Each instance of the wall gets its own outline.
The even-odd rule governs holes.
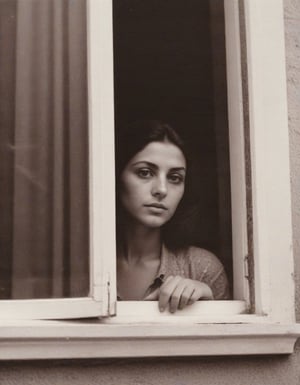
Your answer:
[[[292,213],[294,238],[293,240],[295,263],[296,298],[299,298],[300,290],[300,203],[300,0],[286,0],[285,4],[286,47],[287,67],[288,89],[289,118],[290,136],[291,181],[292,191]],[[296,301],[296,311],[298,323],[300,320],[300,300]]]
[[[131,360],[73,361],[16,362],[2,363],[0,367],[0,385],[24,384],[28,385],[53,384],[92,385],[96,384],[119,385],[197,385],[228,385],[249,385],[279,385],[283,384],[294,385],[300,385],[300,342],[295,347],[294,355],[289,356],[206,358],[162,359]],[[294,249],[295,261],[295,276],[298,299],[300,290],[300,129],[300,0],[284,0],[285,11],[287,61],[288,90],[290,133],[292,198],[293,210]],[[300,322],[300,300],[297,300],[297,318]]]

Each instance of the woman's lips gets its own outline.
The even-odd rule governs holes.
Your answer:
[[[152,203],[150,204],[145,204],[146,207],[158,209],[165,210],[167,210],[167,207],[162,204],[156,203]]]

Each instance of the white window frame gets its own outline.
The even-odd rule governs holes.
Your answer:
[[[253,226],[255,311],[251,314],[240,314],[250,306],[246,280],[237,278],[246,274],[244,260],[248,252],[246,238],[247,234],[244,167],[243,106],[241,83],[239,25],[238,0],[225,0],[227,53],[230,138],[230,156],[233,169],[232,178],[234,248],[235,301],[202,301],[183,311],[172,314],[159,313],[156,302],[121,302],[117,304],[117,316],[92,320],[70,321],[5,320],[0,323],[0,359],[6,359],[162,356],[255,354],[283,354],[292,353],[296,339],[300,336],[300,326],[295,321],[295,298],[294,294],[289,165],[288,126],[285,62],[283,5],[281,0],[244,0],[246,35],[248,79],[249,122],[251,149],[251,163]],[[113,131],[112,1],[108,0],[89,0],[90,82],[90,121],[92,133],[91,164],[93,214],[92,225],[94,256],[101,258],[101,270],[97,270],[100,284],[107,289],[107,299],[102,299],[105,314],[115,314],[116,280],[114,250],[114,233],[106,230],[113,227],[114,207],[106,205],[108,197],[113,195],[114,183],[112,175],[106,174],[113,164],[113,137],[108,133]]]
[[[113,57],[112,44],[106,42],[107,36],[112,36],[111,5],[108,1],[93,1],[89,4],[96,9],[90,12],[88,23],[88,70],[89,126],[89,216],[90,252],[89,261],[90,273],[89,280],[90,284],[89,291],[86,297],[79,298],[3,300],[0,301],[0,320],[9,319],[44,319],[75,318],[105,316],[115,313],[114,305],[109,299],[115,296],[114,288],[110,283],[112,279],[111,275],[115,275],[116,266],[114,258],[106,258],[102,256],[115,255],[115,226],[114,173],[115,172],[113,147],[114,140],[113,127],[114,121],[113,98]],[[101,22],[94,17],[100,13]],[[112,129],[101,129],[108,126]],[[104,87],[103,84],[110,85]]]

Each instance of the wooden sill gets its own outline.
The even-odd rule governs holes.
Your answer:
[[[181,322],[177,324],[163,324],[155,323],[141,324],[137,323],[125,324],[103,324],[98,318],[80,321],[2,321],[0,329],[0,360],[23,359],[63,359],[86,358],[136,357],[175,356],[204,356],[270,354],[289,354],[293,352],[295,342],[300,335],[300,324],[249,323],[207,324]]]

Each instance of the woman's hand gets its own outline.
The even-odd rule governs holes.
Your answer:
[[[145,300],[159,300],[159,310],[162,312],[169,306],[170,313],[174,313],[178,309],[182,309],[188,305],[192,304],[200,299],[213,299],[213,295],[211,290],[208,285],[202,282],[178,276],[169,276],[161,286],[152,293],[145,298]]]

